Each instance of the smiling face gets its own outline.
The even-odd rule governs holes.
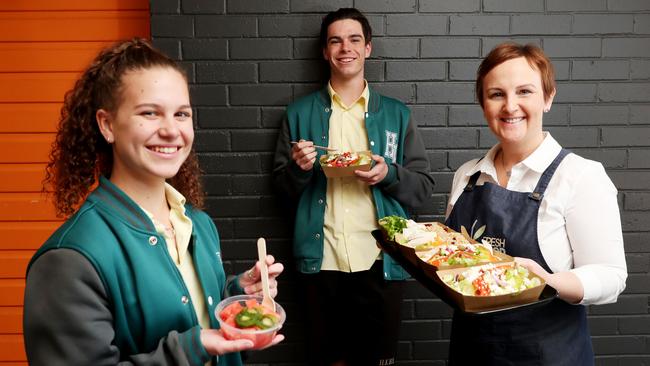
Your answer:
[[[116,111],[110,112],[103,110],[97,111],[97,119],[103,136],[113,144],[113,164],[111,180],[150,182],[160,182],[175,176],[181,166],[191,151],[194,135],[191,109],[187,82],[179,72],[171,68],[159,68],[141,69],[125,73],[122,78],[121,93]]]
[[[363,79],[365,59],[370,56],[371,50],[371,42],[366,43],[362,27],[358,21],[351,19],[343,19],[334,22],[328,26],[327,43],[323,51],[324,58],[329,62],[331,78],[335,81],[348,81],[357,78]]]
[[[540,73],[530,65],[525,57],[518,57],[504,62],[493,68],[485,77],[483,83],[483,107],[484,115],[489,127],[502,145],[511,147],[521,151],[531,152],[543,141],[542,124],[542,118],[545,109],[550,109],[555,92],[545,98]]]

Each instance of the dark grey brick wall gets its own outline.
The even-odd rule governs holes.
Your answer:
[[[554,62],[559,82],[555,105],[544,124],[565,147],[603,163],[618,188],[629,271],[628,287],[616,304],[589,307],[590,323],[598,365],[650,365],[650,19],[650,0],[335,0],[151,0],[151,33],[155,44],[188,67],[197,124],[196,146],[205,175],[209,212],[215,220],[221,234],[227,271],[239,271],[250,265],[256,256],[255,239],[260,236],[268,237],[269,250],[288,266],[281,280],[279,300],[287,309],[289,316],[284,331],[288,338],[280,346],[250,355],[248,364],[295,365],[303,364],[302,318],[291,254],[292,219],[272,192],[269,176],[277,130],[285,104],[319,87],[325,71],[316,37],[323,12],[354,5],[367,14],[374,29],[373,54],[367,65],[367,78],[379,91],[407,102],[423,135],[436,182],[436,195],[419,214],[421,220],[442,220],[453,173],[463,162],[483,153],[495,142],[473,97],[473,77],[480,58],[499,42],[510,40],[541,45]],[[404,318],[400,336],[399,365],[446,365],[451,309],[415,282],[409,280],[402,310]]]

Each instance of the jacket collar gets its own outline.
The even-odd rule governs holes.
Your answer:
[[[127,195],[119,188],[102,175],[99,179],[99,184],[97,188],[88,198],[88,202],[94,202],[107,207],[112,211],[116,213],[119,218],[134,227],[144,230],[152,232],[156,231],[154,224],[144,211]]]

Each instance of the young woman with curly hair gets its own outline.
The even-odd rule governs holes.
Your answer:
[[[50,160],[46,169],[46,188],[52,188],[54,192],[54,202],[58,215],[68,216],[75,212],[78,205],[87,195],[100,175],[110,176],[113,165],[113,145],[101,135],[95,118],[98,110],[115,111],[117,106],[121,102],[120,97],[116,92],[122,85],[121,75],[131,69],[157,66],[171,69],[176,71],[185,78],[185,71],[172,60],[150,48],[151,54],[132,55],[133,52],[126,52],[130,48],[145,50],[148,46],[144,43],[136,42],[122,44],[111,49],[103,51],[77,81],[73,89],[66,93],[57,135],[50,154]],[[200,173],[197,158],[192,150],[176,174],[168,180],[196,208],[203,208],[203,193],[199,179]],[[129,60],[131,56],[141,57],[141,60]]]
[[[240,351],[255,347],[250,340],[227,341],[218,329],[215,308],[222,298],[233,293],[261,293],[259,262],[244,274],[225,279],[218,234],[211,219],[199,209],[203,202],[198,163],[192,149],[194,136],[192,114],[187,81],[183,70],[172,60],[153,48],[144,40],[136,39],[119,43],[101,52],[66,95],[56,138],[52,148],[45,181],[47,190],[52,188],[57,214],[71,217],[40,247],[30,262],[27,274],[23,320],[26,351],[30,365],[132,365],[146,364],[169,365],[241,365]],[[267,256],[272,294],[277,294],[277,277],[284,267]],[[278,334],[273,345],[284,338]]]

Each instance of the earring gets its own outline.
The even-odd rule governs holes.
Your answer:
[[[112,144],[113,143],[113,139],[111,137],[107,137],[106,140],[108,144]]]
[[[547,113],[551,110],[549,108],[545,108],[543,111],[545,113]]]

